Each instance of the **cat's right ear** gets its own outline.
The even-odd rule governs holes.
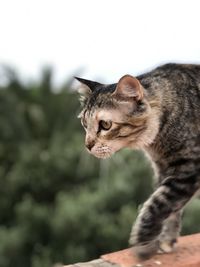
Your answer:
[[[73,77],[77,80],[88,89],[89,89],[90,92],[93,92],[96,88],[100,86],[101,84],[97,82],[85,79],[77,77]]]
[[[81,85],[78,90],[78,91],[80,95],[80,100],[81,104],[84,104],[88,98],[89,98],[92,93],[100,84],[100,83],[85,79],[77,77],[73,77],[81,83]]]

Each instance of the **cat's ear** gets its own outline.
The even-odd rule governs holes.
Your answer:
[[[100,85],[101,85],[100,83],[93,81],[77,77],[74,77],[74,78],[84,85],[85,85],[85,89],[86,87],[92,92]]]
[[[143,97],[143,90],[142,86],[138,80],[134,77],[130,75],[126,75],[122,77],[117,84],[116,88],[113,94],[113,96],[114,96],[120,99],[127,99],[133,98],[137,101],[141,100]]]
[[[95,89],[100,85],[101,85],[100,83],[85,79],[77,77],[73,77],[81,83],[81,85],[78,90],[78,91],[80,95],[80,101],[83,106],[84,104],[90,96]]]

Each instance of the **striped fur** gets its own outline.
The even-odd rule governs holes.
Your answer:
[[[131,78],[129,75],[128,87],[125,79],[120,88],[120,95],[116,96],[119,84],[99,86],[95,90],[93,89],[85,101],[83,107],[82,120],[87,121],[86,136],[86,144],[92,141],[91,153],[98,157],[106,157],[125,147],[136,148],[143,149],[151,159],[158,176],[158,180],[156,188],[154,192],[144,204],[132,229],[130,239],[130,243],[134,248],[137,255],[142,258],[147,258],[159,250],[163,252],[170,252],[173,248],[180,231],[181,214],[185,205],[194,195],[200,188],[200,65],[166,64],[150,72],[137,77],[137,82],[138,80],[141,88],[134,88],[138,85],[134,79],[133,83],[133,87],[130,83]],[[112,121],[112,125],[111,129],[104,131],[98,128],[99,121],[104,119]],[[137,90],[143,90],[138,92],[139,97],[129,97],[132,92],[133,96],[137,95]],[[124,83],[126,87],[123,92]],[[135,91],[131,92],[132,87]],[[101,111],[101,117],[98,116]]]

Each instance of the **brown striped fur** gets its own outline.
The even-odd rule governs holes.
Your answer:
[[[87,89],[82,98],[83,110],[80,116],[86,131],[86,146],[89,152],[98,157],[105,158],[110,156],[117,151],[125,147],[141,149],[151,158],[158,180],[155,191],[144,204],[132,229],[130,237],[130,243],[134,248],[135,253],[142,258],[146,258],[157,252],[171,252],[180,232],[181,213],[185,205],[200,188],[200,65],[166,64],[136,78],[129,75],[123,76],[117,84],[105,85],[78,78]],[[106,130],[101,126],[106,125]]]

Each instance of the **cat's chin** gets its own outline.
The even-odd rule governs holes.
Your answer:
[[[102,159],[106,159],[111,157],[114,153],[115,152],[111,151],[108,147],[104,148],[106,147],[99,149],[100,148],[93,149],[95,150],[90,151],[91,154],[96,157]]]
[[[102,159],[106,159],[110,158],[113,154],[114,153],[90,153],[97,158]]]

